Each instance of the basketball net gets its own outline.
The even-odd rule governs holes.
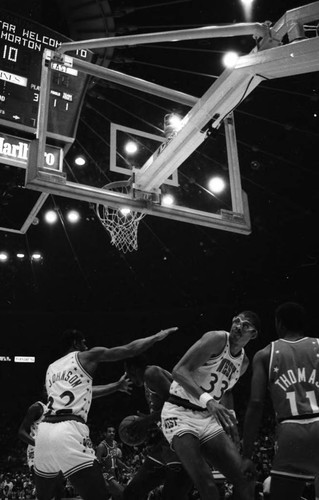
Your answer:
[[[126,207],[123,201],[123,207],[119,208],[112,208],[102,204],[96,204],[96,212],[103,226],[109,233],[111,237],[111,244],[118,248],[118,250],[124,253],[133,251],[138,249],[138,242],[137,237],[139,222],[146,214],[140,212],[136,212]],[[113,182],[104,186],[103,189],[105,189],[119,193],[128,194],[130,190],[131,185],[130,181],[121,181],[117,182]]]

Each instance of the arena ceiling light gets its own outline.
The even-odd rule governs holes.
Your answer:
[[[78,211],[74,210],[70,210],[67,214],[66,216],[67,220],[71,223],[77,223],[80,219],[80,215]]]
[[[135,154],[138,150],[138,145],[133,141],[129,141],[125,144],[124,148],[126,153],[129,154]]]
[[[49,224],[53,224],[57,222],[58,218],[58,215],[56,211],[54,210],[49,210],[45,213],[44,217],[45,221]]]
[[[255,0],[241,0],[241,3],[243,7],[245,17],[245,21],[248,22],[250,22],[252,18],[252,9],[254,1]]]
[[[7,261],[9,257],[7,252],[1,251],[0,254],[0,262],[5,262]]]
[[[223,63],[226,68],[233,68],[236,64],[239,58],[239,56],[236,52],[232,51],[228,51],[224,56],[222,60]]]
[[[224,180],[220,177],[212,177],[208,183],[208,187],[211,192],[216,194],[220,193],[224,190],[226,185]]]
[[[75,157],[74,162],[77,166],[84,166],[86,163],[86,159],[83,155],[79,155]]]
[[[162,205],[167,206],[172,206],[174,203],[174,197],[170,194],[165,194],[162,198]]]
[[[31,260],[34,261],[38,262],[42,260],[43,258],[42,254],[39,252],[35,252],[31,254]]]

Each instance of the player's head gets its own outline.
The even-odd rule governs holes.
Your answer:
[[[115,432],[116,434],[115,428],[113,425],[109,424],[107,424],[104,433],[104,439],[111,441],[113,441],[115,438]]]
[[[140,355],[135,357],[126,359],[124,363],[124,368],[126,373],[133,383],[134,385],[138,386],[142,386],[144,382],[144,376],[145,370],[148,365],[147,359],[144,355]]]
[[[275,323],[277,332],[281,337],[285,336],[288,332],[303,332],[306,326],[306,319],[307,317],[305,308],[301,305],[297,303],[293,302],[285,302],[277,307],[275,314]]]
[[[247,340],[246,344],[252,339],[256,338],[261,329],[261,322],[259,316],[255,312],[248,310],[241,312],[233,317],[230,332],[230,336],[235,340],[243,339]]]
[[[86,343],[86,339],[83,333],[76,329],[68,329],[63,332],[61,336],[60,343],[61,351],[63,352],[74,351],[72,350],[84,351],[88,349]]]

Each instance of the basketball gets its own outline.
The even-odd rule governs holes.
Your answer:
[[[120,424],[118,430],[120,439],[124,443],[129,446],[136,446],[142,444],[145,440],[147,436],[147,429],[133,431],[129,429],[135,422],[141,419],[141,418],[135,415],[131,415],[124,418]]]

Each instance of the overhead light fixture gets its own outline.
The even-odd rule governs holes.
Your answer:
[[[41,253],[39,252],[35,252],[31,254],[31,259],[32,261],[36,261],[38,262],[42,260],[43,258]]]
[[[182,123],[182,117],[179,115],[175,113],[169,113],[164,116],[164,133],[166,138],[170,137],[171,135],[175,134],[181,129]]]
[[[79,155],[75,157],[74,162],[77,166],[84,166],[86,163],[86,159],[83,155]]]
[[[67,214],[66,216],[67,220],[71,223],[77,223],[80,219],[80,215],[78,211],[74,210],[70,210]]]
[[[174,204],[174,197],[170,194],[165,194],[162,198],[162,205],[166,206],[170,206]]]
[[[236,64],[239,58],[239,55],[235,52],[230,51],[225,54],[222,60],[225,67],[230,68],[234,67]]]
[[[220,177],[214,177],[213,179],[212,177],[208,183],[208,187],[210,191],[216,194],[222,192],[225,188],[225,181]]]
[[[45,213],[44,217],[45,221],[49,224],[53,224],[57,221],[58,217],[57,212],[54,210],[49,210]]]
[[[138,147],[136,143],[137,142],[132,141],[128,141],[125,145],[124,147],[127,154],[134,154],[138,151]]]
[[[5,262],[7,261],[9,257],[7,252],[2,252],[4,251],[0,252],[0,262]]]
[[[241,1],[245,15],[245,21],[247,22],[251,21],[252,17],[252,8],[254,0],[241,0]]]
[[[16,254],[16,257],[21,260],[25,258],[25,254],[22,252],[20,252]]]
[[[122,207],[124,208],[120,208],[119,210],[123,216],[127,216],[131,211],[130,208]]]

